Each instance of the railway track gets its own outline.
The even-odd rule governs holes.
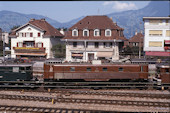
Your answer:
[[[64,96],[64,98],[60,96],[54,97],[37,96],[33,96],[17,95],[12,95],[0,94],[0,99],[4,99],[17,100],[36,101],[50,102],[53,101],[55,103],[76,103],[93,104],[98,104],[102,105],[100,104],[107,105],[115,105],[132,106],[140,106],[140,107],[142,106],[147,107],[145,106],[150,107],[162,107],[166,108],[170,106],[170,102],[159,102],[143,101],[137,101],[121,100],[113,100],[97,99],[90,99],[74,98],[65,98]]]
[[[4,112],[2,111],[17,112],[25,112],[38,113],[36,112],[43,113],[90,113],[101,112],[105,112],[103,111],[86,110],[74,109],[56,108],[52,108],[38,107],[20,106],[12,106],[4,105],[0,105],[0,113],[1,111]]]
[[[101,95],[110,96],[114,96],[129,97],[133,97],[148,98],[155,98],[166,99],[170,99],[170,94],[158,94],[144,93],[134,93],[120,92],[107,92],[99,91],[101,92],[95,91],[78,91],[74,90],[70,91],[68,90],[65,90],[61,91],[55,91],[56,93],[67,94],[75,94],[90,95]]]

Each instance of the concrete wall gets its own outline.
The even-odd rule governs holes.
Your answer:
[[[170,22],[170,20],[168,25],[166,25],[166,20],[162,20],[162,24],[158,25],[151,25],[149,24],[149,20],[145,20],[144,23],[145,32],[144,41],[144,51],[165,51],[164,48],[164,40],[170,40],[170,37],[166,37],[166,30],[170,30]],[[149,30],[162,30],[163,34],[162,36],[149,36]],[[155,41],[162,42],[162,47],[149,47],[149,41]]]

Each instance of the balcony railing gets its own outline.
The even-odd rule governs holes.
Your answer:
[[[13,47],[13,49],[14,49],[16,53],[45,53],[45,48],[31,47]]]

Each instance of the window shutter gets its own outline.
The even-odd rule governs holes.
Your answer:
[[[166,30],[166,37],[170,37],[170,30]]]
[[[33,33],[30,33],[30,37],[33,37]]]
[[[43,44],[42,42],[42,46],[43,48]]]
[[[17,46],[18,48],[18,44],[17,42]]]

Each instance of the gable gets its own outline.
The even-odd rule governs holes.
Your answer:
[[[29,24],[27,24],[27,25],[16,31],[18,32],[15,33],[22,32],[33,32],[34,33],[39,32],[43,33],[43,31]]]

